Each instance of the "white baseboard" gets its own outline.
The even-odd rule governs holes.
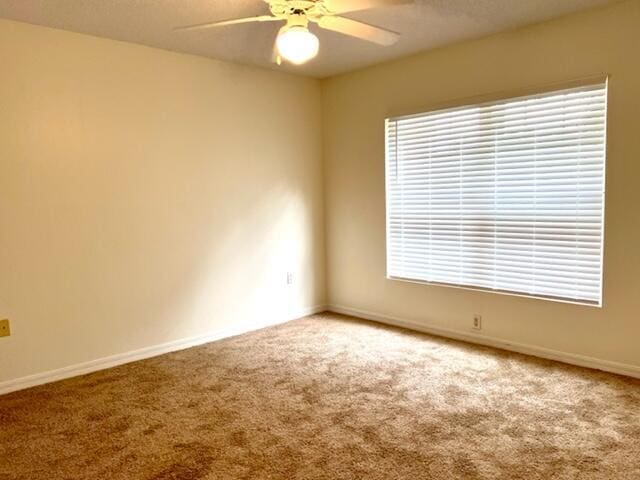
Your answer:
[[[93,372],[144,359],[234,336],[251,331],[282,323],[326,310],[326,305],[318,305],[304,308],[285,318],[273,319],[256,323],[245,323],[232,327],[219,329],[200,335],[177,340],[111,356],[97,359],[82,363],[6,381],[0,383],[0,395],[23,389]]]
[[[435,335],[484,345],[575,365],[633,377],[640,378],[640,366],[616,362],[534,346],[468,332],[462,332],[440,327],[425,325],[417,322],[364,310],[338,305],[318,305],[302,309],[287,318],[277,319],[259,323],[243,324],[228,328],[220,329],[200,335],[173,341],[53,370],[6,381],[0,383],[0,395],[109,368],[230,337],[251,331],[256,330],[327,310],[334,312]]]
[[[533,345],[519,343],[469,332],[462,332],[450,329],[422,324],[417,322],[364,310],[338,305],[329,305],[327,309],[333,312],[348,315],[434,335],[484,345],[575,365],[637,378],[640,378],[640,366],[622,363],[559,351]]]

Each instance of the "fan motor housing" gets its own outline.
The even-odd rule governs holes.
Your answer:
[[[275,16],[286,18],[299,16],[318,16],[325,15],[329,13],[322,1],[304,0],[267,0],[270,6],[271,13]]]

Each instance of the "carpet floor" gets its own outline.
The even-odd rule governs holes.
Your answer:
[[[0,397],[0,479],[125,479],[129,480],[336,479],[640,479],[640,381],[563,364],[406,331],[327,313],[201,346]]]

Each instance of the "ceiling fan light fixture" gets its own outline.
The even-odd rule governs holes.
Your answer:
[[[277,50],[280,56],[291,63],[298,65],[302,64],[312,59],[318,54],[319,48],[319,39],[304,26],[295,25],[287,28],[280,32],[277,38],[276,43]]]

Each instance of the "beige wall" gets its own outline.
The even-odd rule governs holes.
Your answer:
[[[324,303],[324,265],[321,148],[321,93],[318,81],[23,24],[0,20],[0,318],[11,318],[12,336],[0,339],[0,382],[245,323],[247,327],[300,314],[308,306]],[[294,286],[286,286],[286,271],[294,271]]]
[[[638,50],[640,43],[640,2],[635,0],[475,41],[467,42],[324,81],[324,148],[328,299],[329,303],[465,333],[470,332],[473,313],[483,314],[483,336],[640,366],[640,120],[640,65]],[[498,92],[513,91],[600,74],[610,73],[609,117],[604,278],[604,309],[465,290],[387,280],[385,274],[384,118],[392,113],[417,111],[442,102]]]

